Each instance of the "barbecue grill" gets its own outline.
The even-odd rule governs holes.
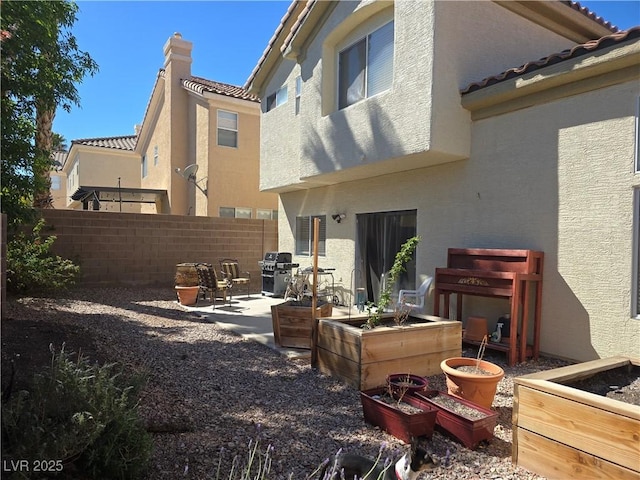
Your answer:
[[[287,252],[267,252],[263,260],[258,262],[262,270],[262,295],[277,296],[283,296],[291,279],[293,268],[298,267],[298,263],[292,263],[292,254]]]

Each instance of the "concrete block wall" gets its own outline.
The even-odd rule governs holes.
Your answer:
[[[241,270],[250,272],[252,280],[251,291],[261,292],[261,271],[258,263],[267,251],[277,251],[277,221],[271,220],[220,218],[167,215],[46,209],[41,212],[47,223],[43,233],[57,237],[52,250],[60,256],[74,260],[81,268],[80,284],[86,286],[120,286],[124,285],[173,286],[176,264],[188,262],[208,262],[219,268],[219,258],[238,258]]]

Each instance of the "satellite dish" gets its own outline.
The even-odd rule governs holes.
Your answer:
[[[188,180],[195,181],[197,171],[198,171],[199,166],[196,164],[192,164],[187,166],[184,170],[180,170],[180,168],[176,168],[176,172]]]
[[[200,186],[196,180],[196,174],[198,170],[199,166],[196,164],[191,164],[186,167],[183,171],[179,167],[175,168],[175,172],[184,178],[188,181],[193,183],[206,197],[207,195],[207,189]]]

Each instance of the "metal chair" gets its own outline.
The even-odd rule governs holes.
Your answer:
[[[244,272],[240,272],[239,264],[237,259],[224,258],[219,260],[221,269],[227,280],[235,286],[238,285],[247,285],[247,298],[250,298],[250,283],[251,281],[250,272],[246,271]]]
[[[397,304],[398,308],[407,308],[411,310],[416,310],[421,312],[424,310],[425,298],[429,288],[434,278],[428,275],[426,278],[417,290],[400,290],[399,292]]]
[[[196,270],[198,274],[200,291],[203,299],[205,299],[208,292],[210,300],[213,304],[213,308],[215,309],[217,293],[221,293],[224,304],[227,298],[227,291],[229,291],[229,304],[231,301],[230,285],[227,280],[218,280],[218,278],[215,270],[211,264],[203,263],[198,263],[196,266]]]

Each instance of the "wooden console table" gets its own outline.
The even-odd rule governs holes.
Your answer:
[[[542,280],[544,252],[529,250],[495,249],[467,249],[449,248],[448,254],[447,268],[436,268],[435,283],[434,315],[449,318],[450,295],[457,294],[456,320],[462,321],[462,299],[463,295],[505,298],[509,300],[511,317],[508,343],[487,343],[487,348],[506,352],[509,365],[525,361],[528,357],[539,358],[541,306],[542,302]],[[531,286],[535,289],[534,308],[533,345],[528,344],[530,293]],[[444,313],[440,314],[440,295],[444,296]],[[480,345],[480,342],[463,340],[467,343]]]

